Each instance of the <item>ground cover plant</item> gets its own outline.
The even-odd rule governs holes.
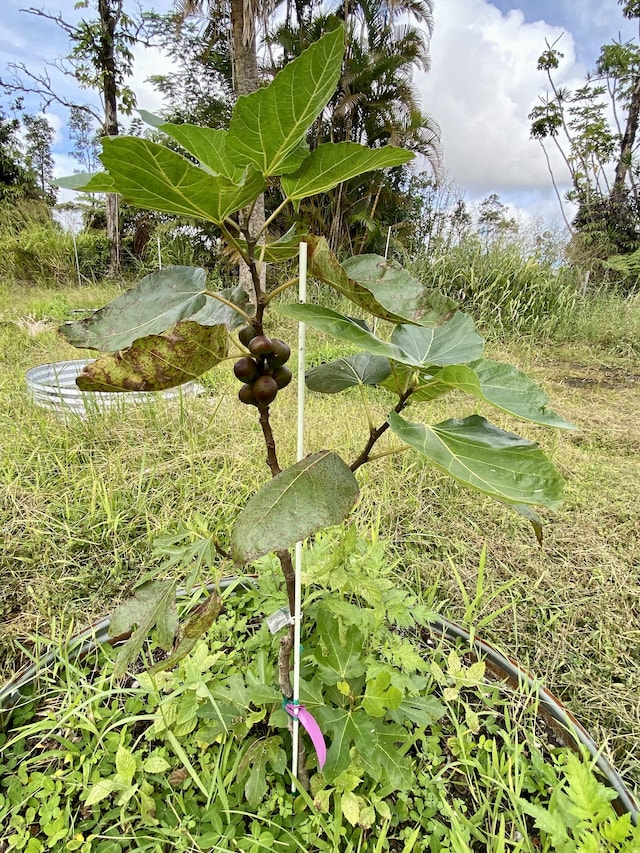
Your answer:
[[[138,287],[86,321],[67,324],[64,335],[77,345],[116,352],[95,362],[78,381],[87,390],[153,390],[174,385],[228,359],[229,332],[245,322],[238,336],[234,373],[243,383],[239,399],[257,410],[273,479],[252,495],[231,528],[230,543],[213,541],[218,554],[243,566],[276,551],[284,576],[290,613],[293,609],[290,545],[345,517],[358,494],[354,472],[372,461],[378,441],[389,431],[425,456],[436,469],[516,509],[540,531],[540,521],[529,506],[557,507],[561,494],[561,479],[536,444],[492,425],[476,414],[427,426],[406,420],[402,414],[409,404],[429,402],[460,389],[506,413],[544,426],[571,427],[546,407],[547,396],[519,370],[483,357],[483,344],[469,319],[438,294],[429,294],[398,266],[375,257],[361,257],[339,264],[320,239],[299,233],[260,248],[250,231],[227,215],[261,191],[265,177],[280,179],[288,201],[331,187],[345,178],[345,154],[351,170],[400,162],[405,152],[386,152],[372,159],[370,150],[317,150],[301,163],[300,144],[312,115],[294,116],[278,126],[283,138],[271,132],[268,143],[276,146],[260,164],[262,175],[245,162],[245,170],[211,184],[210,169],[194,177],[192,163],[143,140],[110,140],[104,151],[109,174],[92,180],[89,186],[114,189],[143,205],[184,205],[188,187],[200,181],[207,192],[207,214],[222,227],[251,270],[256,293],[255,312],[240,292],[208,292],[202,271],[174,268],[144,278]],[[418,726],[420,740],[429,721],[417,696],[425,686],[415,663],[416,677],[391,665],[360,659],[368,643],[378,655],[404,639],[387,628],[383,640],[370,632],[379,629],[380,616],[348,601],[335,620],[332,597],[312,615],[317,631],[310,695],[320,696],[318,714],[334,734],[326,771],[333,781],[348,770],[355,779],[337,784],[338,800],[351,803],[346,822],[365,831],[375,818],[376,806],[365,800],[358,786],[390,788],[387,797],[414,783],[393,774],[393,752],[407,737],[406,721]],[[389,337],[371,332],[362,322],[320,306],[280,306],[280,316],[303,319],[361,351],[313,368],[306,379],[311,389],[331,394],[353,387],[383,385],[396,399],[394,410],[377,427],[370,408],[368,438],[350,466],[332,451],[322,451],[281,470],[272,428],[270,406],[292,377],[286,366],[290,348],[278,338],[265,336],[265,309],[291,282],[265,293],[260,284],[260,263],[294,256],[301,235],[309,246],[312,274],[395,328]],[[241,132],[232,123],[228,139],[217,132],[163,126],[189,150],[221,165],[220,147],[245,135],[261,99],[285,102],[284,94],[305,89],[294,84],[329,77],[339,68],[342,41],[339,33],[328,35],[264,90],[239,101],[237,116],[244,116]],[[121,676],[139,651],[148,628],[156,625],[159,646],[171,646],[175,621],[172,597],[176,581],[153,579],[138,588],[136,605],[127,604],[113,617],[120,631],[136,625],[135,642],[117,653],[113,674]],[[98,779],[84,806],[89,809],[118,791],[123,806],[139,793],[140,810],[148,792],[133,786],[131,751],[122,743],[114,777]],[[202,623],[217,625],[223,601],[216,591],[185,627],[183,640],[168,662],[181,664],[185,647],[193,652]],[[279,642],[278,664],[272,663],[282,695],[291,697],[289,676],[292,630]],[[390,623],[406,629],[425,627],[426,616],[406,598]],[[522,827],[497,825],[490,832],[490,844],[521,843]],[[231,717],[225,722],[220,704],[234,699],[228,691],[212,699],[209,718],[223,717],[223,727],[211,737],[229,733]],[[417,847],[423,827],[412,827],[404,849],[446,849],[433,831],[427,847]],[[444,689],[444,698],[456,699],[455,677],[466,677],[457,657],[449,656],[449,674],[455,682]],[[487,829],[472,824],[463,829],[487,850]],[[269,744],[275,749],[263,762],[282,769],[281,741]],[[357,833],[345,839],[345,849],[368,849]],[[632,829],[624,822],[614,830],[625,844]],[[303,803],[309,759],[299,767]],[[265,709],[252,710],[251,727],[264,721]],[[448,682],[442,667],[433,670],[435,682]],[[476,728],[473,708],[465,717],[470,730]],[[306,97],[297,108],[304,114],[310,102]],[[193,767],[181,745],[183,766]],[[544,806],[532,817],[544,822]],[[273,705],[273,686],[263,704]],[[380,451],[385,457],[397,451],[393,446]],[[130,154],[128,160],[118,148],[121,143]],[[550,822],[542,831],[551,838]],[[613,812],[603,822],[612,826]],[[322,109],[321,97],[312,109]]]

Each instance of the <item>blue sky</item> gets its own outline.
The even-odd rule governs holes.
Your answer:
[[[623,39],[637,37],[637,28],[623,18],[618,1],[612,0],[435,0],[435,30],[432,42],[432,71],[417,77],[424,107],[442,127],[446,170],[473,203],[495,191],[513,208],[550,221],[561,221],[542,150],[528,138],[528,114],[546,88],[544,75],[536,70],[536,60],[548,41],[562,37],[559,47],[566,55],[557,77],[565,85],[579,84],[596,61],[601,45],[622,35]],[[0,76],[7,76],[7,63],[24,61],[30,68],[40,69],[69,50],[64,34],[52,23],[21,12],[26,0],[3,0],[0,27]],[[163,104],[146,81],[150,74],[166,69],[166,61],[154,51],[137,50],[133,83],[141,107],[157,112]],[[68,154],[65,111],[55,106],[48,113],[58,133],[55,149],[58,175],[72,172],[77,166]],[[73,0],[55,0],[40,7],[71,21],[88,12],[74,9]],[[95,94],[78,92],[74,82],[59,77],[61,89],[76,98],[96,101]],[[171,9],[171,0],[142,1],[144,7],[164,11]],[[27,97],[27,108],[38,111],[38,101]],[[126,5],[134,11],[133,0]]]

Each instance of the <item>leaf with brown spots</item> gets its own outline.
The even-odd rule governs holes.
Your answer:
[[[75,381],[82,391],[116,392],[145,391],[158,391],[174,387],[192,380],[217,365],[227,354],[228,338],[227,327],[223,324],[204,326],[188,319],[178,323],[169,331],[161,335],[151,335],[137,340],[128,348],[112,354],[105,355],[88,364]]]

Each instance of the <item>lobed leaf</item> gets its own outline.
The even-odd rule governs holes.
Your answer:
[[[136,589],[134,596],[117,607],[111,618],[109,632],[111,637],[118,637],[133,631],[130,637],[121,647],[114,668],[114,675],[117,679],[123,676],[128,666],[136,660],[148,635],[155,625],[157,632],[157,641],[161,648],[167,650],[171,647],[178,625],[175,597],[175,581],[149,581]]]
[[[415,155],[411,152],[401,148],[390,146],[374,149],[354,142],[322,143],[306,158],[296,172],[282,178],[282,188],[297,209],[301,200],[307,197],[330,190],[344,181],[373,170],[402,165],[413,159]]]
[[[562,479],[542,452],[537,444],[495,427],[479,416],[475,415],[462,419],[452,419],[433,426],[426,426],[408,421],[396,413],[390,413],[388,420],[391,429],[399,438],[425,456],[437,468],[467,486],[509,504],[538,505],[556,509],[562,500]]]
[[[96,173],[83,173],[62,177],[52,181],[53,185],[63,188],[72,190],[103,193],[114,192],[114,187],[113,180],[107,172],[100,172]]]
[[[308,154],[305,138],[307,131],[334,93],[340,76],[344,49],[344,30],[340,26],[313,44],[280,71],[269,85],[238,99],[233,110],[227,140],[227,151],[232,162],[240,166],[252,165],[265,177],[295,172]]]
[[[341,522],[349,512],[358,495],[358,484],[350,469],[337,454],[324,450],[308,456],[280,473],[263,486],[247,503],[237,519],[231,538],[231,553],[236,564],[244,564],[273,551],[283,550],[321,529]]]
[[[152,335],[138,339],[128,348],[112,354],[104,355],[87,365],[75,381],[80,390],[106,392],[158,391],[174,387],[192,380],[217,365],[227,355],[228,343],[228,334],[226,325],[204,326],[187,319],[175,325],[172,330],[162,335]]]

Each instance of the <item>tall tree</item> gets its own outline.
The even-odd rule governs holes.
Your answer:
[[[0,108],[0,202],[12,201],[20,197],[34,198],[38,195],[33,174],[26,168],[21,152],[18,138],[20,127],[20,122],[18,118],[9,116],[4,110]]]
[[[542,144],[565,221],[575,235],[574,244],[589,248],[588,257],[599,261],[612,254],[633,252],[640,244],[640,188],[637,183],[640,170],[638,128],[640,113],[640,44],[632,41],[625,43],[618,41],[602,46],[594,72],[588,75],[584,84],[573,91],[555,84],[554,75],[563,56],[555,43],[549,44],[538,60],[538,69],[545,72],[550,91],[530,113],[531,136]],[[571,185],[565,197],[579,206],[572,224],[568,220],[546,146],[550,143],[555,147],[565,164]],[[626,18],[640,20],[640,2],[619,0]]]
[[[44,112],[55,102],[70,109],[75,107],[95,119],[101,135],[110,136],[119,134],[119,113],[129,114],[135,105],[135,96],[127,84],[133,65],[132,46],[137,43],[146,44],[144,16],[133,19],[124,11],[124,0],[80,0],[75,5],[76,10],[94,8],[97,13],[97,18],[71,23],[56,15],[37,8],[24,9],[26,13],[51,21],[67,35],[71,48],[67,55],[39,71],[35,71],[22,63],[12,64],[13,80],[0,80],[0,87],[9,92],[33,93],[40,96]],[[107,194],[105,198],[107,231],[111,249],[111,272],[118,272],[120,265],[120,237],[118,221],[118,200],[115,194]],[[55,78],[59,73],[74,77],[82,88],[97,90],[101,101],[101,109],[86,103],[78,104],[61,94]],[[50,76],[53,69],[54,79]]]
[[[55,134],[53,128],[45,116],[25,115],[23,121],[25,129],[25,161],[27,166],[34,174],[42,197],[55,204],[55,189],[52,184],[54,163],[51,149]]]

